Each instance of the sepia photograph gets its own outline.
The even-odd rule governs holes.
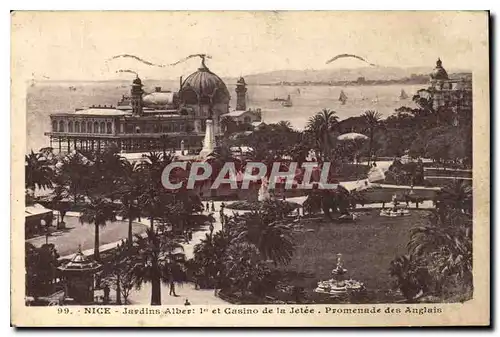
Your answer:
[[[489,12],[436,12],[337,12],[333,11],[181,12],[70,12],[16,11],[11,14],[12,42],[12,219],[11,232],[12,324],[22,326],[115,325],[188,326],[251,325],[312,326],[489,325],[489,225]]]

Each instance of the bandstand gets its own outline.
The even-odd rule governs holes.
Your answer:
[[[91,260],[82,253],[80,247],[79,250],[70,262],[58,268],[60,270],[62,279],[65,285],[65,298],[72,298],[76,304],[86,304],[94,302],[94,293],[96,274],[102,270],[102,265],[95,261]]]

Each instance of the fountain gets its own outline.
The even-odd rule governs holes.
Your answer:
[[[390,209],[382,209],[380,212],[380,216],[393,217],[407,216],[410,215],[410,211],[405,208],[403,208],[399,207],[399,203],[397,199],[397,195],[395,193],[392,198],[393,207]]]
[[[336,267],[332,271],[332,277],[330,280],[322,281],[318,282],[318,286],[314,291],[317,293],[322,293],[336,296],[351,293],[361,292],[365,290],[364,284],[358,281],[348,278],[347,277],[347,270],[343,267],[341,258],[342,254],[338,253],[337,256],[337,262]]]

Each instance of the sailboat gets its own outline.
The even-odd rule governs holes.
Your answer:
[[[379,102],[378,95],[375,97],[376,98],[372,100],[372,103],[378,103]]]
[[[286,101],[284,101],[280,104],[284,107],[292,107],[293,105],[293,103],[292,103],[290,95],[288,95]]]
[[[343,102],[342,103],[343,106],[346,102],[348,98],[346,94],[343,91],[342,89],[339,97],[339,101]]]
[[[404,100],[408,99],[408,96],[404,90],[402,88],[399,98],[400,100]]]

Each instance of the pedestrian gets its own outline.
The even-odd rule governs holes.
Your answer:
[[[104,295],[103,297],[103,301],[106,305],[109,301],[110,297],[110,288],[108,284],[106,283],[104,287],[103,288]]]
[[[211,211],[214,212],[215,212],[215,207],[213,199],[211,202]]]
[[[171,278],[169,284],[169,295],[172,296],[177,297],[177,294],[175,292],[175,281],[174,283],[173,278]]]
[[[191,305],[191,304],[187,298],[186,299],[184,303],[185,306]]]
[[[206,207],[206,211],[208,212],[210,210],[209,203],[207,200]]]
[[[193,236],[193,234],[192,230],[188,230],[188,235],[189,241],[191,241]]]

